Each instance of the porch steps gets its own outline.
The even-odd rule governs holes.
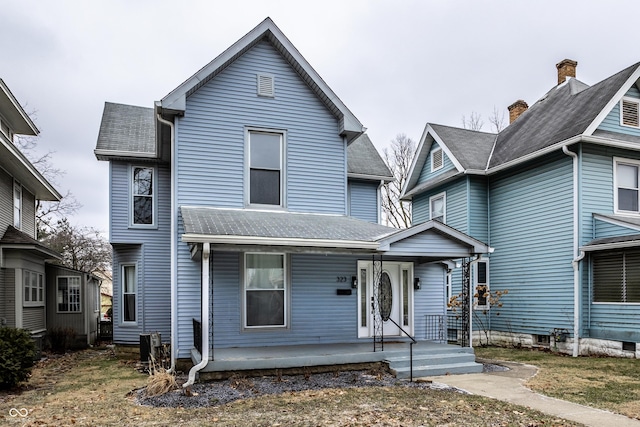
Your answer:
[[[431,352],[422,354],[414,351],[413,360],[413,378],[429,376],[433,376],[453,374],[477,373],[482,372],[483,365],[475,362],[475,356],[472,349],[458,348],[455,350],[449,350],[436,353]],[[387,357],[385,361],[388,363],[391,371],[397,378],[404,379],[409,378],[411,373],[410,360],[410,356],[406,353],[401,356],[395,356]]]

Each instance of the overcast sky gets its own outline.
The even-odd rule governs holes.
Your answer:
[[[503,0],[409,1],[322,0],[316,1],[131,1],[0,1],[2,21],[0,28],[0,76],[29,113],[35,112],[33,119],[41,132],[39,148],[54,151],[54,164],[67,173],[56,185],[62,194],[69,189],[83,206],[70,222],[108,231],[108,163],[97,161],[93,153],[105,101],[150,107],[262,21],[268,15],[364,125],[380,151],[400,132],[418,141],[427,122],[459,126],[463,115],[481,114],[485,124],[483,130],[492,130],[488,118],[495,107],[506,114],[506,107],[521,98],[531,105],[557,82],[555,63],[566,58],[578,61],[577,79],[591,85],[640,60],[638,24],[640,2],[632,0],[532,1]]]

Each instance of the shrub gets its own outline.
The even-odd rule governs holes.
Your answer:
[[[35,344],[28,330],[5,327],[0,327],[0,389],[6,389],[11,388],[23,381],[28,380],[34,363],[34,359],[36,352]]]
[[[59,353],[65,353],[74,343],[76,336],[76,332],[71,328],[54,327],[47,330],[47,339],[52,351]]]

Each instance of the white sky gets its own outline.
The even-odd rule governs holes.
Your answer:
[[[95,160],[94,152],[104,101],[150,107],[269,15],[296,47],[363,124],[380,151],[400,132],[418,141],[427,122],[461,127],[461,118],[477,111],[485,121],[484,130],[492,130],[488,118],[495,106],[507,116],[506,107],[519,98],[532,104],[557,82],[555,64],[566,57],[578,61],[577,78],[591,85],[640,60],[638,21],[640,2],[634,0],[532,1],[503,0],[409,1],[360,0],[280,1],[150,1],[68,1],[0,0],[0,53],[0,75],[28,112],[36,112],[33,118],[41,132],[40,149],[54,151],[54,164],[67,172],[56,186],[63,195],[69,189],[83,206],[70,222],[108,231],[108,163]]]

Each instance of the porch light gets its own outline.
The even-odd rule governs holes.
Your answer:
[[[352,276],[351,287],[354,289],[356,289],[358,285],[357,276]]]
[[[421,287],[420,278],[416,277],[415,279],[414,277],[414,290],[418,290],[422,288]]]

